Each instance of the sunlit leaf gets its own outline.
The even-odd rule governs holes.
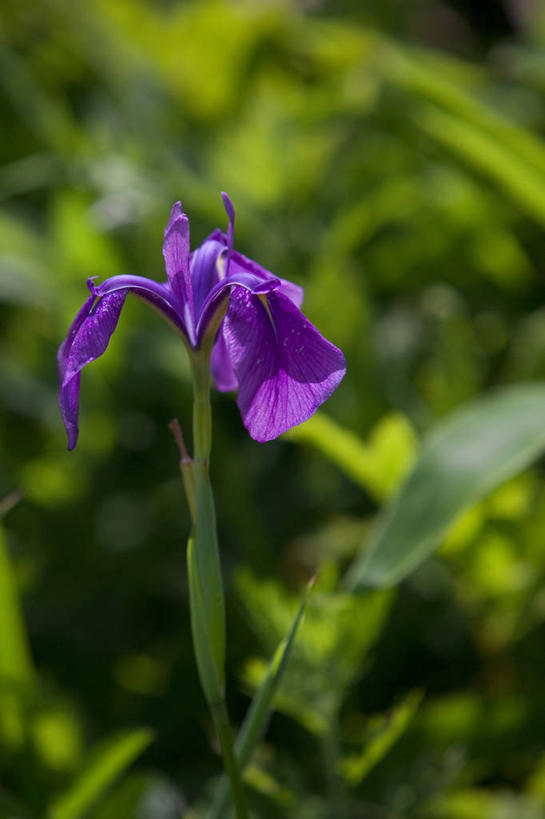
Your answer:
[[[471,123],[499,140],[526,163],[545,174],[545,144],[527,128],[508,118],[479,99],[478,94],[483,91],[487,77],[485,72],[471,64],[437,52],[412,49],[403,49],[391,42],[384,50],[381,65],[388,76],[419,95],[435,103],[461,119]]]
[[[515,792],[506,788],[488,789],[467,788],[456,790],[432,800],[425,814],[432,819],[510,819],[514,817],[518,819],[543,819],[543,805],[541,801]]]
[[[374,428],[367,443],[363,442],[356,434],[342,427],[322,412],[318,412],[303,424],[288,431],[287,437],[296,441],[311,444],[340,468],[349,477],[380,500],[388,495],[405,472],[412,459],[416,443],[414,431],[406,419],[401,414],[391,414],[384,417]]]
[[[383,587],[399,582],[437,547],[453,522],[464,509],[529,465],[545,449],[545,385],[540,383],[511,387],[476,401],[452,414],[441,422],[423,445],[414,467],[393,502],[387,507],[370,545],[355,561],[349,572],[347,584],[352,589],[374,586]]]
[[[417,114],[417,121],[425,131],[463,159],[491,178],[522,208],[541,223],[545,223],[545,175],[528,163],[494,136],[487,133],[467,121],[432,106],[426,106]]]

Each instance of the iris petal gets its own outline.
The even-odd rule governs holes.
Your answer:
[[[232,365],[224,334],[222,329],[220,329],[211,356],[211,371],[217,389],[222,392],[227,392],[236,390],[238,386],[238,381]]]
[[[219,280],[219,275],[217,267],[218,256],[223,252],[225,252],[224,245],[216,240],[208,239],[196,250],[191,255],[190,266],[194,299],[194,304],[195,314],[198,316],[207,297],[209,292]]]
[[[303,302],[304,291],[302,287],[290,281],[277,276],[251,259],[234,250],[230,255],[229,274],[227,278],[234,277],[243,273],[250,273],[256,277],[265,281],[272,278],[279,282],[279,291],[283,293],[300,309]],[[228,249],[229,243],[228,236],[217,229],[209,236],[208,241],[213,240],[220,242]]]
[[[174,205],[164,233],[163,253],[166,271],[170,287],[181,307],[184,320],[190,339],[192,340],[194,321],[194,310],[192,286],[189,266],[190,246],[189,221],[182,209],[181,204],[178,200]]]
[[[78,436],[78,413],[80,372],[85,365],[95,360],[103,354],[116,327],[126,295],[126,291],[116,291],[100,299],[92,313],[91,308],[95,300],[93,296],[88,299],[79,312],[58,355],[61,411],[68,437],[68,449],[74,449]]]
[[[279,291],[285,295],[299,308],[301,308],[304,292],[302,287],[293,283],[290,281],[276,276],[252,260],[235,251],[234,251],[231,257],[230,268],[230,276],[235,277],[243,272],[249,273],[265,281],[273,278],[279,282]]]
[[[221,192],[221,196],[229,221],[227,237],[227,244],[230,251],[233,249],[234,237],[235,215],[235,211],[234,206],[229,196],[225,192]]]
[[[236,286],[247,291],[265,294],[274,290],[280,286],[279,280],[273,277],[264,280],[250,273],[241,270],[236,276],[230,273],[228,277],[218,282],[210,291],[201,309],[197,324],[196,339],[197,346],[201,343],[214,317],[224,304],[232,289]]]
[[[146,277],[122,274],[107,279],[97,287],[92,287],[94,295],[102,297],[114,292],[129,291],[158,310],[175,328],[182,331],[187,338],[189,338],[188,329],[181,313],[181,308],[176,298],[167,284],[161,284]]]
[[[73,449],[76,444],[78,435],[78,412],[80,371],[88,364],[103,354],[116,327],[127,293],[131,292],[152,306],[159,312],[179,331],[187,337],[186,328],[178,311],[176,299],[167,285],[163,285],[144,277],[128,275],[120,275],[109,278],[97,287],[90,282],[91,294],[80,309],[65,339],[60,348],[57,356],[59,377],[61,412],[67,433],[69,449]]]
[[[325,339],[289,298],[278,290],[261,297],[237,287],[232,291],[223,329],[227,348],[239,385],[238,404],[245,426],[252,437],[259,442],[272,440],[290,428],[307,420],[338,386],[346,371],[345,359],[341,351]]]

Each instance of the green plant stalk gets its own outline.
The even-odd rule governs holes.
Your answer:
[[[214,501],[209,476],[209,462],[211,442],[210,371],[207,357],[195,354],[193,361],[194,398],[193,415],[193,436],[194,440],[193,479],[195,514],[193,538],[194,562],[192,569],[195,591],[199,595],[198,608],[203,622],[198,624],[199,630],[204,630],[218,679],[218,685],[208,698],[211,705],[224,700],[225,632],[225,609],[217,535]],[[210,688],[210,680],[206,685]]]
[[[210,707],[219,738],[222,752],[225,770],[229,779],[232,799],[235,807],[236,815],[238,819],[247,819],[248,815],[242,781],[240,768],[235,755],[234,749],[233,736],[225,701]]]
[[[265,731],[273,706],[273,701],[284,671],[288,662],[293,643],[307,603],[310,592],[315,581],[314,576],[309,582],[297,613],[289,631],[285,638],[279,644],[270,661],[264,678],[252,702],[235,742],[235,752],[239,769],[242,773],[250,761],[254,750]],[[227,782],[223,776],[216,790],[212,804],[209,819],[221,819],[226,808],[228,795]]]
[[[193,533],[188,546],[188,561],[191,619],[196,659],[202,686],[211,711],[221,747],[226,772],[229,778],[232,797],[238,819],[244,819],[248,816],[240,771],[234,754],[232,733],[225,701],[225,607],[216,526],[215,507],[209,475],[209,462],[211,447],[211,423],[209,355],[204,352],[192,354],[194,392],[193,425],[194,454],[193,467],[194,511],[195,515]]]

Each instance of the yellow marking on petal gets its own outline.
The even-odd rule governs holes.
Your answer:
[[[266,294],[257,294],[259,300],[261,301],[265,308],[268,314],[270,321],[274,324],[273,318],[271,313]]]
[[[277,332],[275,323],[271,313],[266,294],[256,294],[258,298],[264,306],[267,313],[276,338],[277,336]]]
[[[222,281],[225,279],[227,273],[226,268],[225,262],[226,252],[222,251],[218,256],[216,262],[216,266],[218,274],[219,280]]]

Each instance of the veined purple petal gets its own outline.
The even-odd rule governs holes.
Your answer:
[[[163,253],[166,271],[170,287],[179,303],[184,322],[191,340],[193,335],[194,321],[194,309],[192,285],[189,267],[190,246],[189,221],[182,209],[181,204],[178,200],[174,205],[164,233]]]
[[[61,411],[68,437],[68,449],[74,449],[78,436],[78,413],[80,372],[85,365],[95,360],[103,354],[116,327],[127,292],[127,290],[113,292],[99,299],[95,309],[91,311],[95,298],[92,296],[88,298],[76,317],[65,341],[61,346],[58,355]]]
[[[64,375],[66,368],[66,361],[76,335],[80,329],[83,323],[88,317],[92,306],[96,299],[95,295],[91,294],[86,300],[78,312],[70,327],[66,337],[60,346],[57,355],[59,383],[61,387],[64,380]]]
[[[159,312],[179,331],[187,337],[187,331],[179,311],[177,300],[168,285],[159,283],[144,277],[128,275],[120,275],[109,278],[96,287],[90,279],[88,283],[92,293],[80,309],[58,353],[58,364],[61,412],[68,436],[69,449],[73,449],[76,444],[78,435],[78,409],[80,374],[82,368],[102,355],[117,324],[126,295],[130,292],[148,303]]]
[[[338,386],[346,371],[345,359],[341,351],[325,339],[289,298],[278,290],[269,292],[264,299],[236,286],[231,293],[229,307],[222,326],[227,348],[239,386],[237,402],[246,428],[255,440],[262,442],[274,439],[290,428],[307,420]]]
[[[122,274],[107,279],[98,286],[93,286],[92,291],[95,296],[103,297],[114,292],[129,291],[158,310],[162,315],[189,338],[188,330],[181,312],[181,306],[167,283],[162,284],[146,277],[126,274]]]
[[[75,337],[88,315],[95,298],[92,294],[84,303],[78,312],[66,336],[57,353],[58,377],[60,394],[60,404],[61,414],[68,436],[68,448],[73,449],[77,442],[78,430],[77,420],[78,416],[79,384],[79,375],[75,376],[64,388],[63,385],[66,368],[67,359]]]
[[[61,415],[66,431],[68,439],[68,450],[72,450],[76,445],[79,433],[78,419],[79,413],[79,400],[80,376],[79,372],[67,385],[60,390],[60,403]]]

